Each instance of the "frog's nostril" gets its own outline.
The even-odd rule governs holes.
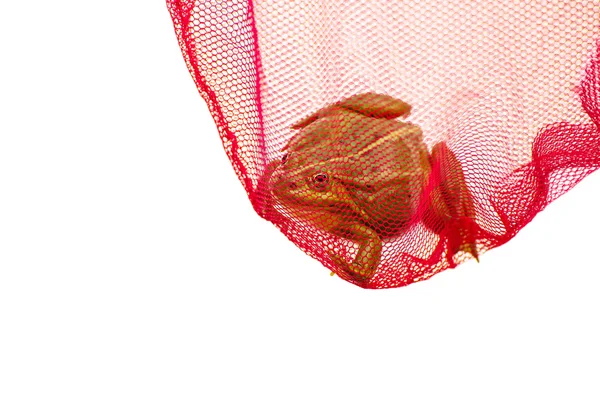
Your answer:
[[[297,188],[297,184],[293,182],[291,182],[288,187],[291,189],[295,189]]]

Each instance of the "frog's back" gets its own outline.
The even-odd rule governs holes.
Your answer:
[[[357,142],[361,132],[363,140],[359,150],[355,149],[350,153],[355,155],[346,162],[347,172],[371,184],[356,188],[352,192],[356,202],[371,217],[366,222],[383,237],[396,236],[409,227],[420,202],[420,197],[429,174],[430,168],[428,151],[423,141],[422,130],[416,125],[399,121],[377,119],[361,116],[348,135],[349,144],[353,142],[353,135],[359,135],[354,142]]]

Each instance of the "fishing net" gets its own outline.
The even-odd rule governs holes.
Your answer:
[[[288,1],[216,0],[166,0],[186,64],[215,121],[226,152],[257,213],[277,226],[292,242],[342,278],[365,288],[398,287],[429,278],[508,241],[542,209],[600,166],[600,110],[598,102],[600,87],[600,1],[472,1],[306,0]]]

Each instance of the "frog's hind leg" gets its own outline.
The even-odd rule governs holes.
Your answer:
[[[325,117],[346,112],[349,110],[367,116],[375,118],[394,119],[401,117],[407,117],[410,113],[412,108],[411,105],[401,100],[388,95],[370,92],[358,94],[322,108],[308,115],[292,125],[290,128],[296,130],[304,128],[318,120]]]
[[[359,223],[352,223],[352,224],[337,228],[334,233],[359,244],[359,248],[357,254],[352,262],[348,262],[341,256],[330,251],[329,253],[332,260],[339,268],[344,269],[348,271],[357,278],[361,280],[367,280],[371,278],[379,264],[382,250],[382,241],[378,234],[370,228]]]
[[[476,244],[478,227],[475,222],[475,209],[472,196],[466,184],[461,164],[444,141],[434,146],[431,153],[431,163],[434,171],[439,171],[440,181],[430,194],[430,206],[426,212],[424,223],[436,233],[446,232],[448,236],[448,244],[451,258],[460,251],[469,253],[478,261],[479,256]]]
[[[401,117],[405,117],[409,115],[411,110],[411,105],[401,100],[388,95],[369,92],[366,93],[358,94],[345,99],[337,103],[336,105],[370,117],[377,118],[393,119]]]

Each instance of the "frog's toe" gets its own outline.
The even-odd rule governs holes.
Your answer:
[[[346,261],[344,257],[340,256],[341,255],[328,251],[329,254],[335,266],[342,270],[348,271],[354,277],[359,280],[368,280],[373,276],[374,272],[374,268],[368,266],[364,266],[357,262],[356,261],[351,263]]]
[[[353,275],[358,278],[362,280],[367,280],[371,278],[373,276],[374,272],[374,268],[370,267],[366,267],[356,262],[354,263],[349,264],[349,268],[348,268]]]
[[[476,243],[477,231],[477,227],[471,218],[461,218],[453,224],[452,228],[449,235],[449,245],[452,255],[462,252],[470,254],[479,262],[479,255]]]
[[[468,243],[464,243],[459,247],[459,251],[462,251],[472,255],[479,264],[479,254],[476,245],[476,243],[470,242]]]

